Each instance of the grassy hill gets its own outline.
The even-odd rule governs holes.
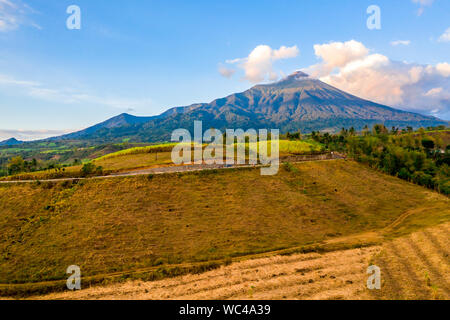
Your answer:
[[[426,189],[375,171],[351,161],[332,161],[328,162],[311,162],[284,166],[276,176],[261,176],[258,169],[239,169],[158,176],[147,176],[71,182],[0,186],[0,284],[12,284],[23,283],[25,289],[33,282],[67,279],[66,268],[75,264],[81,267],[83,277],[98,276],[104,278],[121,271],[126,278],[134,271],[148,269],[151,274],[141,276],[150,278],[168,275],[170,266],[199,262],[226,261],[230,258],[283,249],[305,247],[322,243],[326,240],[379,230],[401,219],[388,233],[393,236],[405,234],[422,226],[434,225],[450,220],[449,199]]]
[[[148,146],[133,147],[114,152],[92,159],[93,165],[102,167],[102,171],[98,175],[105,175],[113,173],[130,171],[130,170],[151,168],[157,166],[164,166],[173,165],[171,157],[171,152],[176,143],[166,143]],[[75,165],[62,168],[22,173],[0,178],[0,180],[40,180],[60,178],[82,177],[81,169],[83,165]],[[279,147],[280,157],[295,155],[301,155],[322,152],[324,149],[323,145],[311,140],[298,141],[280,140]],[[246,143],[247,157],[248,158],[249,151],[257,153],[257,145]],[[270,142],[268,145],[268,151],[270,154]],[[224,147],[224,155],[227,153]]]

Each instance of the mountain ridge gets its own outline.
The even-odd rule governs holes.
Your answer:
[[[24,141],[17,140],[17,139],[13,137],[13,138],[8,139],[6,140],[0,141],[0,146],[11,146],[18,145],[24,143]]]
[[[178,128],[186,128],[192,132],[193,120],[202,120],[205,127],[213,127],[221,130],[227,128],[240,128],[244,129],[255,128],[279,128],[282,132],[300,130],[306,132],[314,130],[336,131],[343,127],[353,126],[357,130],[366,125],[370,126],[376,123],[402,127],[409,125],[413,127],[443,125],[449,123],[433,117],[400,110],[357,97],[311,77],[300,71],[298,71],[274,83],[256,85],[245,91],[214,100],[209,103],[200,103],[172,108],[157,116],[139,117],[124,113],[83,130],[50,139],[55,140],[65,140],[76,139],[102,141],[100,140],[117,141],[126,138],[139,142],[152,142],[168,140],[172,131]]]

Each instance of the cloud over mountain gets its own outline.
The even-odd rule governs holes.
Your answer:
[[[248,57],[235,59],[225,61],[231,65],[235,65],[244,70],[244,78],[252,83],[256,83],[268,80],[276,80],[279,76],[274,70],[273,65],[275,61],[297,57],[300,52],[297,46],[288,47],[282,46],[278,49],[273,49],[267,45],[259,45],[251,51]],[[218,70],[224,77],[229,77],[235,72],[228,68],[223,68]]]
[[[23,141],[27,141],[43,139],[50,137],[57,136],[71,132],[72,130],[19,130],[14,130],[0,129],[0,141],[13,137],[19,140]]]
[[[450,64],[444,62],[434,66],[394,61],[383,55],[371,52],[362,43],[353,40],[346,42],[334,42],[326,44],[319,44],[314,46],[316,56],[321,59],[320,63],[305,69],[307,73],[319,78],[323,81],[340,89],[376,102],[393,106],[406,110],[439,116],[449,116],[450,108]]]

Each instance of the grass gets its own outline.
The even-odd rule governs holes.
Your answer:
[[[352,300],[393,299],[448,300],[450,297],[448,272],[450,265],[446,251],[450,244],[448,234],[450,224],[446,223],[419,231],[392,241],[386,241],[381,245],[357,248],[343,248],[335,250],[287,255],[266,256],[242,261],[234,260],[232,264],[200,274],[192,274],[157,281],[135,280],[106,284],[100,287],[83,285],[83,290],[74,292],[69,291],[31,298],[32,299],[99,299],[178,300],[182,299],[191,300],[240,300],[244,299],[269,300]],[[376,265],[381,267],[382,290],[369,290],[366,286],[368,276],[366,267]]]
[[[234,170],[221,170],[208,174],[202,172],[153,176],[151,180],[146,176],[84,181],[0,186],[0,283],[7,284],[24,283],[26,288],[31,283],[66,279],[65,269],[70,265],[79,265],[85,278],[152,267],[169,268],[174,265],[213,261],[278,250],[317,244],[331,239],[385,228],[409,210],[416,210],[415,215],[409,217],[394,231],[407,232],[401,228],[413,229],[419,225],[433,225],[450,219],[449,199],[396,178],[381,174],[351,161],[331,161],[327,162],[308,162],[295,165],[296,170],[281,168],[277,176],[261,176],[258,169]]]
[[[149,146],[134,147],[105,155],[92,160],[96,166],[102,166],[104,174],[148,168],[159,166],[173,165],[171,157],[171,152],[176,143],[167,143]],[[0,178],[0,180],[40,180],[75,177],[83,177],[80,171],[81,166],[64,167],[64,171],[52,169],[50,170],[27,173],[23,173],[12,176]],[[303,154],[317,153],[323,151],[323,146],[313,141],[296,141],[280,140],[280,156],[298,155]],[[246,143],[246,159],[248,159],[248,149],[255,151],[258,145]],[[268,151],[270,155],[270,144],[268,143]],[[235,144],[235,149],[237,148],[237,144]],[[224,155],[226,154],[224,149]],[[63,153],[64,151],[58,152]]]
[[[130,170],[135,169],[153,167],[151,166],[169,165],[173,164],[171,157],[171,152],[153,152],[149,153],[134,153],[130,154],[118,155],[110,157],[104,157],[94,160],[95,165],[103,167],[105,171],[110,171],[114,172]]]
[[[163,144],[141,147],[135,147],[123,150],[103,156],[94,160],[98,161],[101,161],[114,158],[132,155],[151,153],[171,152],[173,147],[177,144],[173,143],[165,143],[167,144]]]

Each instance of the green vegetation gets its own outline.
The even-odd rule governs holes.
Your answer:
[[[145,144],[129,143],[128,142],[113,144],[105,144],[94,146],[87,142],[75,141],[65,141],[63,142],[32,142],[12,147],[4,146],[0,146],[0,177],[10,174],[27,173],[46,170],[53,173],[62,171],[62,168],[66,168],[73,165],[78,165],[82,162],[88,162],[104,155],[116,152],[121,150],[145,146]],[[24,162],[24,166],[19,167],[17,171],[9,171],[8,164],[12,158],[16,158],[20,157],[25,161],[32,165],[31,166]]]
[[[389,131],[384,125],[375,125],[371,133],[367,127],[360,135],[353,130],[342,130],[340,134],[335,135],[316,133],[312,134],[313,139],[324,144],[331,150],[344,151],[356,160],[400,178],[433,189],[446,195],[450,195],[450,148],[449,143],[450,131],[440,126],[436,131],[428,127],[428,132],[423,129],[413,133],[412,127],[402,131],[394,127]]]
[[[109,154],[106,155],[96,159],[96,161],[100,161],[109,159],[123,156],[140,154],[149,153],[156,153],[171,152],[173,148],[176,144],[174,143],[167,143],[165,144],[161,144],[142,147],[136,147],[130,148]]]
[[[97,166],[91,162],[87,162],[89,163],[84,164],[82,168],[81,167],[81,172],[84,177],[91,175],[102,175],[103,173],[103,169],[101,166]]]

